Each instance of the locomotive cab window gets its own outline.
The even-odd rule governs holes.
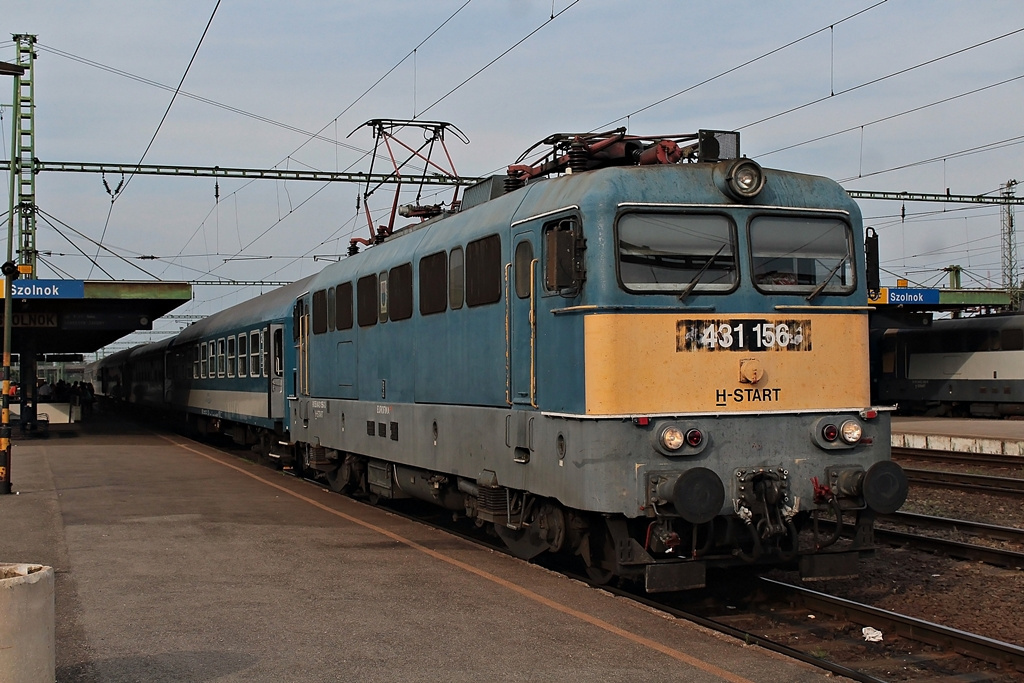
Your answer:
[[[833,218],[810,218],[791,216],[757,216],[749,224],[749,236],[754,282],[758,289],[767,292],[850,294],[855,288],[851,228],[844,220]]]
[[[620,216],[617,223],[619,272],[620,281],[626,290],[637,292],[688,292],[723,293],[734,289],[738,281],[736,259],[736,237],[733,221],[725,215],[648,212],[629,212]]]

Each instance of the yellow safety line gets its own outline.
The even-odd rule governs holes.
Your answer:
[[[616,635],[634,643],[656,651],[732,683],[754,683],[748,679],[655,641],[632,633],[603,620],[548,598],[491,573],[424,546],[389,530],[332,508],[285,487],[267,480],[257,474],[162,435],[156,435],[176,446],[243,474],[317,508],[382,535],[441,561],[508,589],[538,603]]]

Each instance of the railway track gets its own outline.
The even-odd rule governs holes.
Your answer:
[[[915,485],[941,487],[982,492],[988,494],[995,494],[1024,497],[1024,479],[996,476],[972,474],[934,470],[926,470],[911,468],[903,468],[910,483]]]
[[[926,460],[952,464],[979,465],[1024,469],[1024,456],[967,452],[961,451],[943,451],[931,449],[919,449],[900,447],[892,447],[891,452],[894,459]]]

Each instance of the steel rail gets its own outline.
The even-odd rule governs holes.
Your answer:
[[[886,633],[895,633],[903,637],[937,646],[993,663],[999,666],[1008,666],[1024,673],[1024,647],[1008,643],[926,621],[774,580],[762,577],[760,581],[767,591],[783,595],[788,599],[797,598],[807,609],[813,609],[866,626],[871,626]]]
[[[893,447],[891,451],[893,458],[899,458],[928,460],[958,464],[980,464],[1007,467],[1024,467],[1024,456],[983,453],[977,453],[961,451],[949,451],[930,449],[921,449],[902,447]]]
[[[878,519],[904,525],[943,531],[958,531],[968,533],[989,539],[1024,544],[1024,529],[996,525],[986,523],[900,511],[886,515],[880,515]]]
[[[911,468],[903,468],[909,480],[912,484],[949,488],[980,491],[987,493],[1008,494],[1017,496],[1024,495],[1024,479],[931,470],[922,470]]]
[[[962,560],[976,561],[999,567],[1013,569],[1024,569],[1024,553],[946,539],[885,529],[875,527],[874,532],[875,542],[883,542],[887,544],[908,547]]]

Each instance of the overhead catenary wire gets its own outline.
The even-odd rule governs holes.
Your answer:
[[[217,0],[214,8],[184,72],[150,140],[138,161],[138,165],[142,164],[153,145],[157,136],[168,116],[171,108],[196,58],[220,5],[221,0]],[[111,195],[111,201],[99,242],[101,245],[109,225],[114,203],[121,194]],[[123,192],[135,176],[132,172],[120,188],[119,192]],[[92,270],[90,268],[90,277]]]

